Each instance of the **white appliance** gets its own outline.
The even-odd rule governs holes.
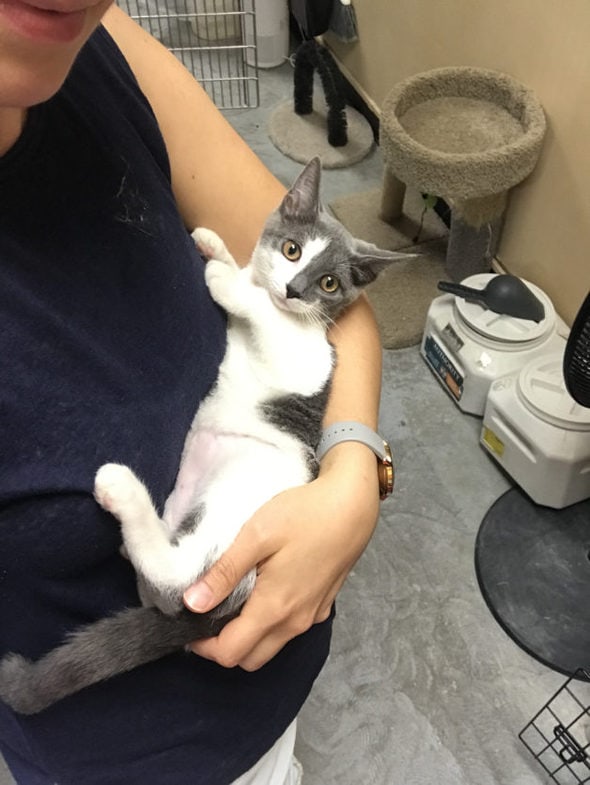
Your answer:
[[[420,350],[423,357],[439,381],[460,409],[467,413],[483,416],[488,391],[493,381],[523,367],[533,357],[551,352],[559,348],[563,340],[557,333],[559,321],[549,297],[534,284],[524,281],[544,305],[545,317],[538,323],[533,321],[495,313],[481,305],[450,294],[445,294],[434,299],[429,309]],[[482,273],[470,276],[460,283],[481,290],[495,274]]]
[[[537,504],[559,509],[590,497],[590,409],[581,406],[572,399],[565,386],[562,369],[565,340],[561,339],[562,343],[561,351],[531,360],[525,367],[494,382],[490,388],[482,424],[481,443],[504,469]]]

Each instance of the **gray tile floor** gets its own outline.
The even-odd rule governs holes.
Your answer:
[[[304,785],[534,785],[549,781],[518,740],[518,732],[564,680],[522,652],[495,623],[480,595],[473,569],[474,541],[481,518],[493,501],[508,487],[508,482],[478,445],[479,420],[461,413],[428,371],[416,348],[385,352],[380,427],[394,446],[398,479],[394,497],[383,505],[379,529],[340,595],[331,657],[300,717],[297,753],[305,769]],[[301,166],[283,157],[269,141],[265,129],[268,112],[277,102],[292,95],[291,66],[261,72],[261,108],[226,112],[230,120],[280,180],[291,183]],[[350,169],[325,172],[323,186],[324,200],[379,184],[382,166],[378,150]],[[13,783],[0,765],[0,785]]]

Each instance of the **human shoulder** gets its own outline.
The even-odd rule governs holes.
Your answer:
[[[113,5],[104,18],[104,24],[122,51],[155,114],[167,147],[172,173],[172,185],[185,225],[191,230],[197,226],[206,226],[221,236],[236,259],[242,263],[248,259],[267,216],[279,203],[285,190],[230,125],[194,77],[176,57],[119,9]]]

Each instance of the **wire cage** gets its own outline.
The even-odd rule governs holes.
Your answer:
[[[590,671],[581,668],[558,690],[519,734],[520,739],[554,781],[560,785],[579,785],[590,782]]]
[[[172,51],[195,76],[218,107],[224,109],[257,107],[259,102],[259,89],[256,44],[255,0],[169,0],[163,3],[152,0],[118,0],[118,5]]]

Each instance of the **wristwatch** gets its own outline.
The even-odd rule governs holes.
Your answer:
[[[394,485],[394,468],[391,450],[389,445],[380,435],[364,424],[353,421],[336,422],[324,430],[316,451],[317,460],[320,461],[330,449],[341,442],[354,441],[364,444],[374,452],[377,458],[377,467],[378,471],[380,499],[384,500],[392,493]]]

